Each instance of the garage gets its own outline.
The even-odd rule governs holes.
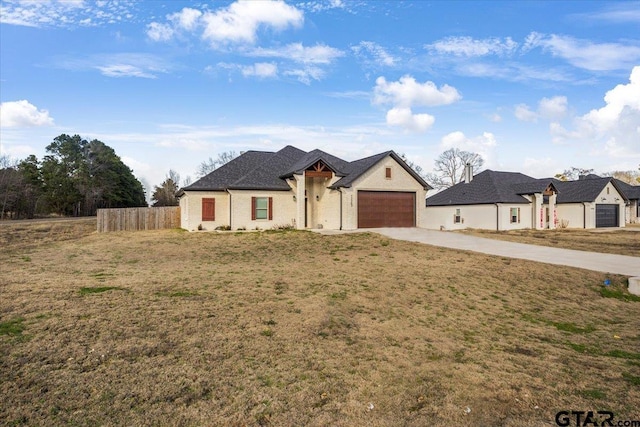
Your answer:
[[[596,228],[607,227],[619,227],[619,205],[615,204],[596,204]]]
[[[416,223],[415,218],[416,192],[396,192],[374,191],[358,191],[358,228],[402,227],[414,227]]]

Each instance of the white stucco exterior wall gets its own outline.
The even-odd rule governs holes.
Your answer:
[[[426,208],[426,228],[433,229],[456,230],[468,228],[484,229],[489,230],[510,230],[532,228],[533,221],[532,216],[532,204],[485,204],[481,205],[463,205],[441,206],[430,206]],[[511,223],[511,208],[520,208],[520,221]],[[461,223],[454,223],[454,217],[458,208],[460,211]]]
[[[381,191],[416,192],[416,226],[420,227],[424,227],[425,221],[425,203],[426,191],[415,178],[390,156],[387,156],[373,166],[355,181],[351,187],[342,189],[343,195],[343,229],[357,229],[357,224],[358,200],[357,191]],[[386,168],[391,167],[391,178],[386,178]]]
[[[204,191],[186,191],[180,198],[179,203],[181,210],[181,228],[191,231],[196,231],[201,225],[203,230],[214,230],[216,227],[229,225],[229,196],[227,192]],[[215,221],[202,221],[202,198],[215,198]]]
[[[231,197],[231,216],[232,214],[231,228],[234,230],[241,228],[248,230],[263,229],[261,230],[270,229],[275,226],[292,225],[296,224],[297,209],[297,205],[293,198],[295,191],[265,191],[243,190],[229,190]],[[252,220],[252,197],[273,197],[273,202],[272,220],[264,219]]]
[[[589,219],[593,218],[593,227],[586,227],[591,228],[595,227],[595,207],[588,203],[587,204],[581,203],[565,203],[557,205],[557,214],[559,223],[559,227],[564,222],[566,222],[568,228],[584,228],[585,218],[587,218],[587,224]]]

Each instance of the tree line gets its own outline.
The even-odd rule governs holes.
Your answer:
[[[40,161],[34,154],[18,162],[11,162],[7,156],[0,157],[0,218],[32,218],[38,215],[87,216],[95,215],[98,208],[147,207],[144,189],[141,183],[133,174],[132,170],[122,162],[113,149],[97,139],[89,141],[82,138],[78,135],[71,136],[63,134],[54,139],[46,148],[47,153]]]

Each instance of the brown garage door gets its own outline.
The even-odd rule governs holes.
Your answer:
[[[415,227],[415,204],[416,192],[393,192],[371,191],[358,191],[358,228],[400,227]]]

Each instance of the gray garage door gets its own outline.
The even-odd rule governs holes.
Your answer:
[[[597,204],[596,207],[596,228],[605,227],[618,227],[619,223],[619,206],[616,204]]]

